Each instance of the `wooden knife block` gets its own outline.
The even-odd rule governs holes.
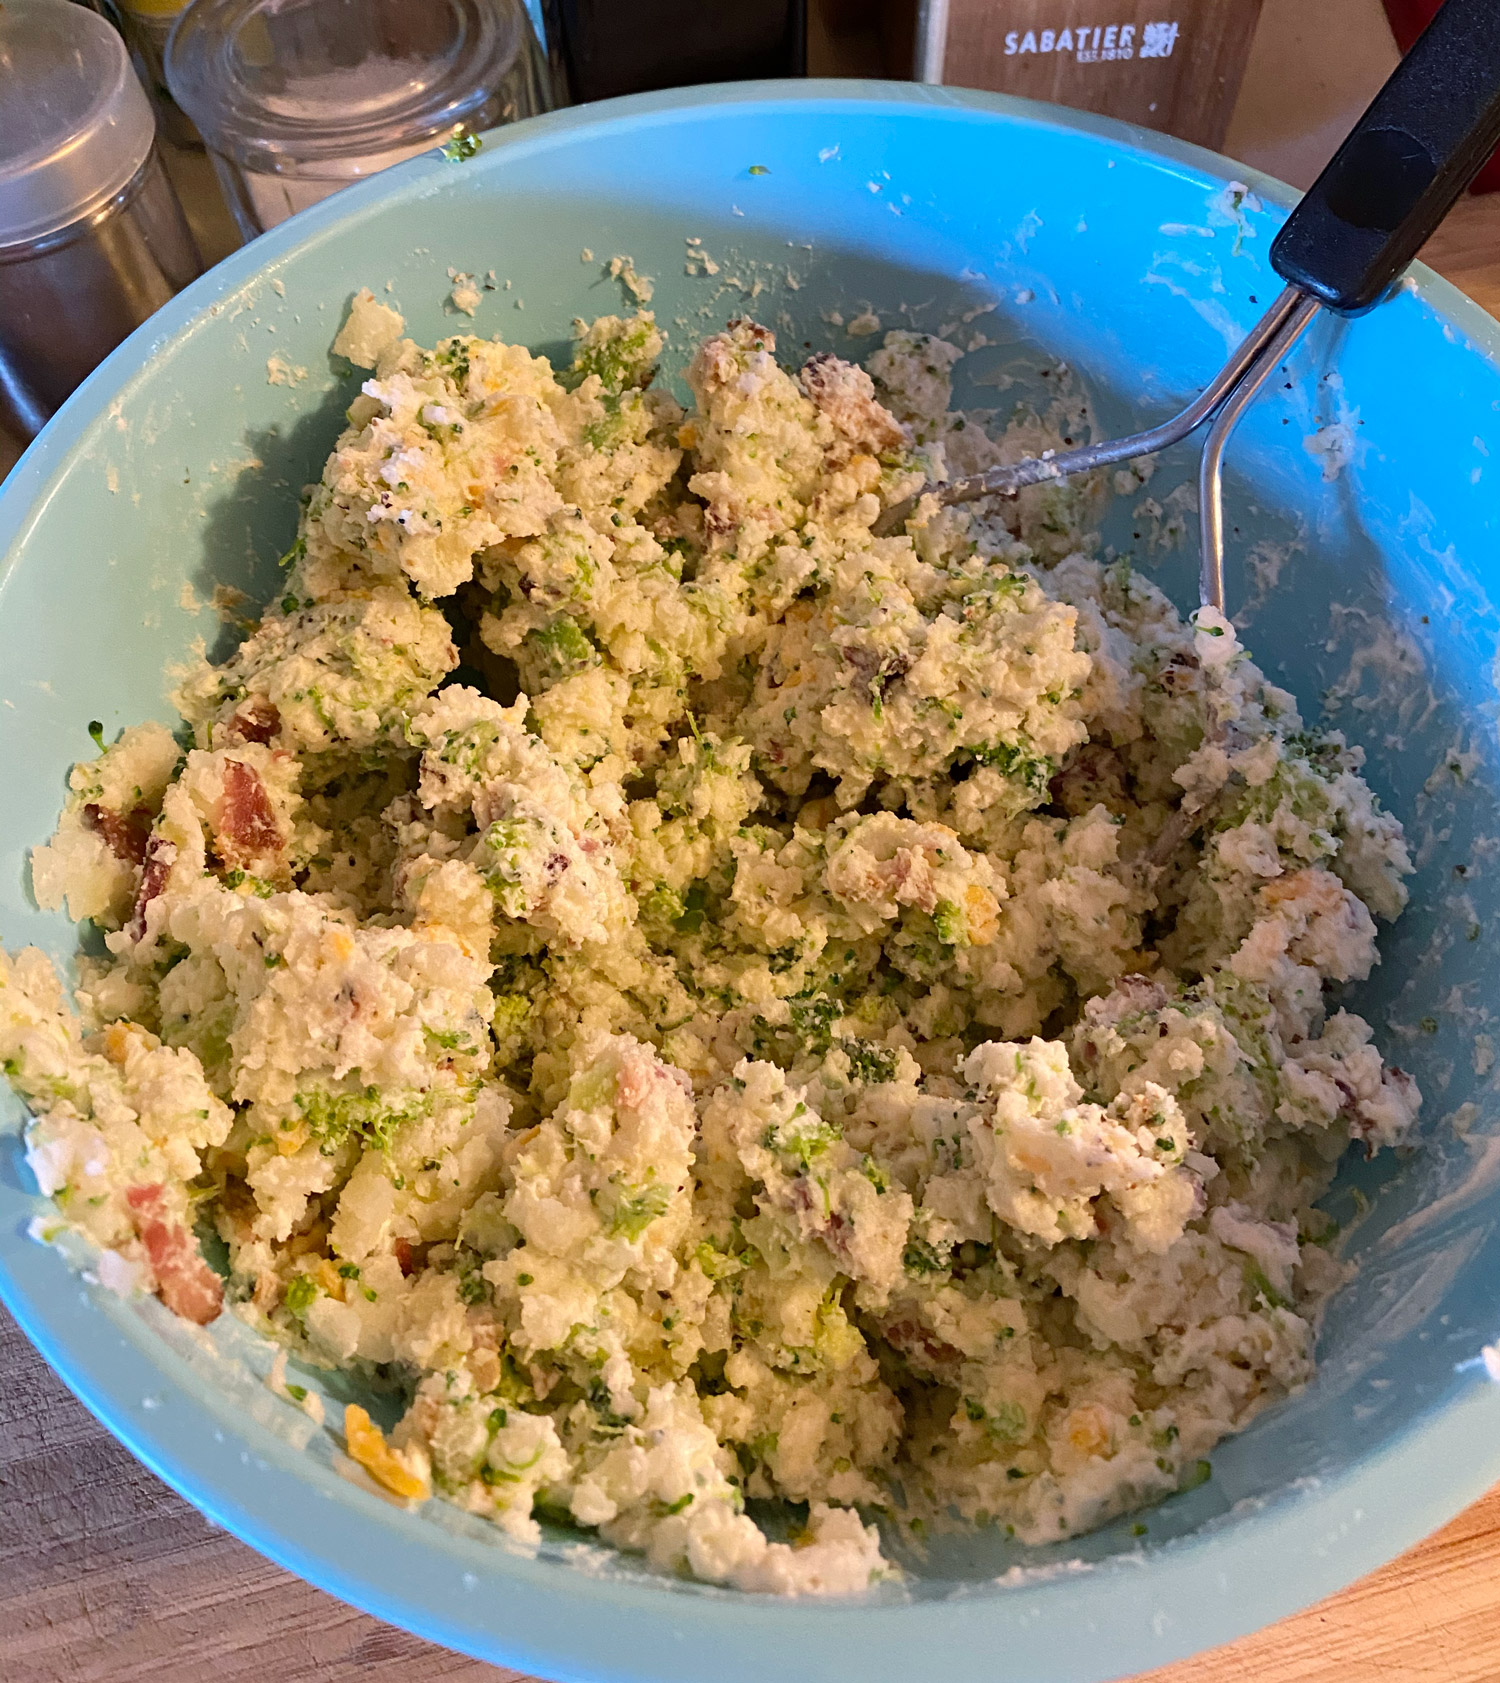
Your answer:
[[[918,22],[916,73],[920,79],[1004,92],[1125,119],[1216,149],[1223,143],[1263,0],[924,0]]]

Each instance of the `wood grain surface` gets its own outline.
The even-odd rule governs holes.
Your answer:
[[[1129,120],[1213,148],[1223,144],[1261,9],[1261,0],[1176,0],[1166,8],[1157,0],[1011,0],[999,7],[990,0],[949,0],[942,80],[950,85],[999,91]],[[1152,45],[1148,31],[1170,30],[1169,40]]]
[[[0,1309],[0,1679],[7,1683],[335,1683],[354,1678],[374,1683],[530,1683],[522,1675],[456,1655],[366,1616],[288,1575],[209,1522],[174,1494],[91,1419]],[[1500,1675],[1500,1492],[1498,1488],[1416,1549],[1327,1602],[1233,1645],[1142,1677],[1137,1683],[1493,1683]]]
[[[526,1683],[522,1676],[447,1652],[356,1612],[276,1568],[199,1515],[141,1466],[85,1413],[0,1310],[0,1683],[330,1683],[355,1678],[375,1683]],[[1141,1678],[1140,1683],[1495,1683],[1500,1677],[1500,1491],[1499,1487],[1440,1532],[1395,1562],[1321,1605],[1238,1643]],[[1424,255],[1439,271],[1500,316],[1500,196],[1460,203]]]

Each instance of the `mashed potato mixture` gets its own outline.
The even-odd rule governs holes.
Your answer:
[[[698,1578],[754,1590],[851,1592],[890,1572],[871,1518],[973,1521],[1048,1543],[1203,1480],[1214,1443],[1308,1379],[1320,1306],[1345,1275],[1317,1200],[1351,1140],[1371,1153],[1408,1137],[1420,1095],[1325,991],[1368,974],[1411,867],[1399,828],[1360,779],[1360,750],[1305,725],[1211,610],[1186,623],[1146,577],[1090,553],[1103,481],[1037,486],[1015,502],[940,510],[929,497],[899,536],[872,537],[878,513],[922,484],[1046,446],[1042,424],[950,413],[952,345],[892,332],[863,369],[824,354],[788,372],[767,328],[740,319],[696,348],[689,413],[651,382],[663,339],[649,314],[582,325],[570,369],[497,341],[459,335],[425,351],[365,292],[334,347],[371,372],[305,509],[280,594],[231,658],[184,682],[181,731],[146,723],[77,768],[56,837],[32,857],[36,898],[106,932],[72,1000],[35,949],[0,961],[0,1058],[32,1112],[28,1159],[64,1226],[97,1245],[99,1276],[201,1323],[235,1312],[310,1363],[352,1368],[400,1393],[401,1420],[385,1433],[358,1407],[337,1422],[349,1455],[395,1497],[450,1500],[524,1540],[559,1518]],[[768,1496],[803,1505],[789,1540],[771,1540],[745,1506]]]

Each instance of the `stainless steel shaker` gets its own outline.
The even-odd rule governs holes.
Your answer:
[[[101,16],[66,0],[5,0],[0,10],[0,261],[0,426],[25,443],[77,385],[114,347],[202,269],[183,214],[156,152],[154,115],[119,35]]]

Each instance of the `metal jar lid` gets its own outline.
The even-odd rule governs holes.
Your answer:
[[[122,39],[103,17],[69,0],[3,0],[0,11],[0,149],[0,248],[34,241],[93,215],[129,183],[149,154],[155,134],[150,102],[134,73]]]

